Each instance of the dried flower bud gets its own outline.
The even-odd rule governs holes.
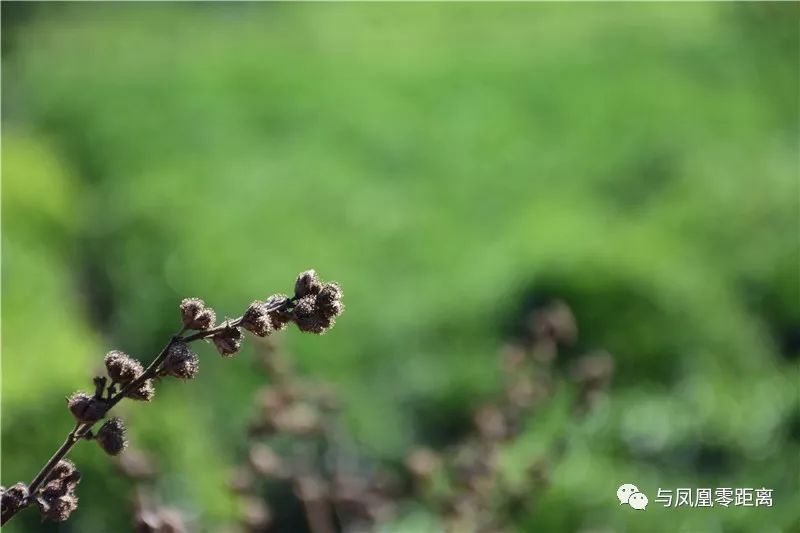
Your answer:
[[[132,358],[123,352],[114,350],[107,353],[104,360],[109,377],[114,381],[123,384],[130,382],[141,374],[144,369],[140,362]]]
[[[135,388],[127,392],[125,396],[132,399],[140,401],[151,401],[155,394],[155,389],[151,379],[147,379]]]
[[[171,344],[161,372],[162,374],[169,375],[182,379],[193,379],[197,374],[199,370],[199,361],[197,355],[191,351],[187,343],[180,341],[176,341]]]
[[[49,482],[40,490],[36,496],[36,500],[43,517],[58,522],[62,522],[67,519],[72,512],[78,508],[78,498],[75,494],[75,488],[81,475],[75,469],[71,474],[63,478],[53,480]]]
[[[36,500],[43,518],[59,522],[67,520],[72,512],[77,509],[78,503],[78,499],[74,493],[75,483],[61,479],[57,479],[48,483],[41,489],[37,495]]]
[[[83,392],[76,392],[67,400],[69,409],[77,421],[81,423],[93,423],[102,418],[107,410],[107,405],[104,400],[95,398]]]
[[[95,440],[106,453],[113,456],[122,452],[127,446],[127,441],[125,437],[126,428],[120,418],[112,418],[104,423],[95,436]]]
[[[331,328],[336,318],[344,312],[344,306],[341,300],[342,296],[342,291],[338,284],[334,283],[329,283],[324,286],[316,297],[315,302],[318,312],[321,317],[321,321],[330,323],[326,328]]]
[[[224,357],[229,357],[238,352],[241,346],[241,341],[243,336],[241,330],[237,327],[226,325],[226,327],[212,337],[212,339],[219,353]]]
[[[336,283],[326,283],[321,289],[319,293],[316,297],[316,304],[322,308],[326,308],[335,307],[337,303],[341,305],[341,301],[343,294],[340,286]]]
[[[330,321],[332,326],[336,318],[343,313],[344,309],[344,305],[340,301],[336,301],[331,304],[326,306],[318,306],[318,311],[322,316],[326,320]]]
[[[187,298],[181,301],[180,308],[182,320],[185,327],[189,329],[200,330],[206,330],[212,327],[216,319],[215,313],[210,307],[206,307],[203,300],[196,298]]]
[[[294,290],[296,298],[302,298],[308,295],[315,295],[320,292],[322,285],[314,269],[308,270],[299,274],[296,280]]]
[[[270,334],[273,330],[269,315],[263,302],[257,301],[253,301],[245,312],[242,318],[241,325],[243,328],[260,337],[264,337]]]
[[[293,320],[301,331],[317,334],[324,334],[333,324],[333,318],[325,314],[317,305],[313,296],[308,296],[299,300],[296,304],[292,312]]]
[[[270,322],[274,331],[279,331],[285,328],[291,320],[291,313],[290,313],[283,309],[268,311]],[[288,296],[284,294],[276,294],[271,296],[264,302],[264,306],[269,309],[270,309],[288,300]]]
[[[73,462],[67,459],[61,459],[53,469],[48,477],[48,482],[54,480],[64,480],[71,483],[77,483],[81,477],[80,473],[76,468]]]
[[[2,510],[3,515],[12,510],[16,510],[24,506],[29,494],[27,484],[19,482],[14,485],[5,489],[0,497]]]

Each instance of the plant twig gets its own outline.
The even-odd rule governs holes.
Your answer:
[[[82,393],[70,399],[70,409],[78,421],[57,450],[26,488],[21,482],[15,486],[24,489],[25,497],[13,498],[3,493],[0,525],[4,525],[21,510],[36,502],[42,506],[45,517],[64,521],[78,504],[71,492],[80,477],[77,473],[62,481],[58,494],[51,495],[52,501],[42,502],[38,495],[44,484],[50,482],[54,471],[79,440],[88,435],[97,440],[107,453],[116,454],[125,447],[124,427],[117,418],[105,423],[96,436],[90,433],[94,425],[124,398],[139,390],[157,375],[172,375],[186,379],[194,378],[197,371],[197,357],[186,348],[189,343],[203,339],[213,339],[221,355],[230,356],[240,349],[242,327],[259,336],[265,336],[293,321],[303,332],[323,333],[331,327],[343,309],[341,302],[341,290],[335,283],[322,284],[312,269],[300,274],[295,283],[295,293],[293,297],[272,296],[267,302],[253,302],[242,316],[213,327],[215,313],[199,299],[185,299],[181,304],[183,327],[175,334],[146,368],[129,376],[123,386],[119,377],[112,374],[108,359],[113,355],[121,370],[141,369],[141,365],[120,352],[110,352],[106,357],[106,366],[109,370],[110,378],[99,376],[94,379],[95,389],[94,398]],[[298,301],[303,302],[302,313],[293,313],[291,307]],[[175,351],[180,352],[172,368],[169,364]],[[200,330],[183,337],[187,329]],[[93,408],[98,416],[91,416],[86,413]],[[110,438],[117,439],[112,446],[108,444]],[[180,344],[185,350],[173,350]],[[148,397],[135,399],[151,399],[152,387]],[[118,383],[122,387],[115,393]],[[109,435],[112,430],[117,433]]]

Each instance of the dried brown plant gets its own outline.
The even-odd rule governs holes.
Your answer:
[[[169,376],[181,379],[193,379],[199,370],[199,358],[190,348],[191,343],[201,340],[211,340],[222,357],[231,357],[240,350],[244,329],[259,337],[265,337],[293,322],[301,331],[322,334],[332,327],[343,309],[341,288],[335,283],[322,283],[312,269],[297,276],[292,297],[280,294],[272,295],[265,301],[253,301],[239,318],[226,320],[215,326],[216,313],[198,298],[186,298],[179,305],[182,326],[146,368],[137,360],[120,351],[109,351],[104,360],[107,376],[94,377],[94,393],[76,392],[67,399],[67,406],[76,422],[63,443],[29,484],[20,482],[2,491],[2,507],[0,524],[4,524],[23,509],[36,504],[43,518],[58,521],[65,521],[79,504],[75,491],[81,474],[65,456],[80,440],[93,440],[109,455],[118,455],[126,448],[125,427],[120,418],[109,418],[95,433],[92,428],[109,414],[112,408],[125,398],[140,401],[151,401],[155,394],[155,379]]]

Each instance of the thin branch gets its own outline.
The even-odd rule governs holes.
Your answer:
[[[268,305],[252,304],[244,315],[232,320],[227,320],[218,326],[200,330],[190,335],[182,337],[186,330],[191,328],[208,327],[208,324],[198,326],[183,314],[184,326],[174,335],[150,364],[137,376],[116,391],[117,382],[101,376],[94,378],[95,392],[93,401],[98,402],[104,418],[121,400],[159,374],[175,343],[188,343],[225,334],[227,330],[241,326],[263,336],[271,330],[269,313],[277,311],[287,311],[287,320],[294,321],[302,331],[321,333],[333,325],[334,318],[342,312],[341,291],[337,284],[321,284],[314,271],[310,270],[300,274],[295,285],[295,296],[272,300]],[[80,419],[61,445],[27,487],[27,497],[6,509],[5,497],[0,525],[3,525],[20,511],[34,503],[40,490],[45,483],[50,481],[53,470],[80,439],[91,434],[92,427],[100,420],[89,421],[89,417]],[[289,314],[291,304],[306,295],[306,311],[302,318]],[[197,299],[185,299],[181,305],[182,314],[189,304],[204,307],[204,303]],[[239,349],[238,339],[233,349],[217,347],[222,355],[231,355]],[[325,297],[318,305],[315,294],[328,291]],[[205,318],[213,324],[213,310],[207,309]],[[263,329],[253,329],[253,314],[262,322],[257,324]],[[196,370],[196,362],[191,375],[171,374],[182,378],[193,377]],[[252,321],[243,324],[245,315]],[[108,453],[116,454],[107,448],[99,441]],[[66,519],[67,514],[55,519],[62,520]],[[120,431],[119,438],[123,440],[124,436]]]

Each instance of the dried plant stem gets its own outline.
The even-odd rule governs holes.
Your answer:
[[[160,367],[165,360],[173,344],[180,341],[186,343],[208,338],[227,328],[238,326],[242,320],[242,316],[236,319],[227,321],[216,327],[205,330],[183,337],[186,327],[177,332],[164,347],[158,355],[138,377],[127,384],[107,402],[107,408],[106,413],[124,398],[128,392],[134,390],[148,380],[156,376]],[[30,495],[28,505],[33,502],[33,497],[48,477],[53,469],[69,452],[91,429],[97,422],[91,423],[79,423],[71,430],[62,444],[31,482],[28,489]],[[3,525],[26,506],[8,509],[0,518],[0,525]],[[272,311],[284,308],[296,298],[286,298],[285,300],[273,303],[265,310]]]

